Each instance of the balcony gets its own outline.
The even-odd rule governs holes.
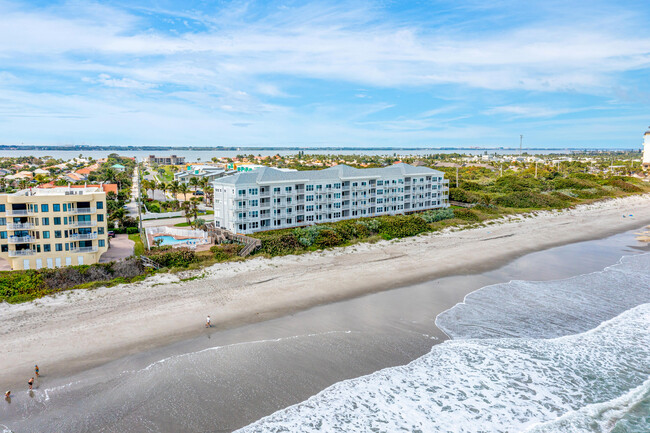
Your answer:
[[[24,216],[33,215],[34,213],[35,212],[24,209],[18,210],[11,209],[7,209],[6,211],[7,215],[18,216]]]
[[[89,247],[81,247],[71,248],[71,250],[70,251],[74,253],[93,253],[98,251],[98,247],[96,246],[93,246]]]
[[[9,238],[9,242],[10,244],[29,243],[34,241],[34,238],[30,236],[10,236]]]
[[[80,233],[74,234],[73,234],[69,237],[73,240],[90,240],[97,239],[98,235],[96,232],[95,233],[79,234]]]
[[[34,250],[29,249],[26,249],[22,250],[9,250],[8,255],[10,256],[8,257],[13,257],[30,256],[35,254]]]
[[[77,221],[70,223],[71,225],[71,227],[95,227],[97,223],[95,222],[97,221]]]
[[[7,223],[7,229],[10,230],[26,230],[31,229],[35,226],[31,223]]]
[[[75,209],[70,209],[67,211],[71,214],[91,214],[96,213],[96,209],[94,208],[73,208]]]

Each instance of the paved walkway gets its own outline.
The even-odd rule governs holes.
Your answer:
[[[134,251],[134,242],[128,239],[128,235],[124,234],[118,234],[115,238],[111,239],[110,243],[110,247],[106,253],[102,254],[99,260],[100,263],[106,263],[112,261],[117,261],[132,256]]]

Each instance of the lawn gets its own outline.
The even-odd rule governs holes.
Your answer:
[[[136,233],[134,234],[127,235],[129,239],[135,242],[134,249],[134,254],[135,256],[139,256],[143,254],[144,252],[144,246],[141,239],[140,234]]]

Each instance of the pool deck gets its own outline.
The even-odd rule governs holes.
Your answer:
[[[154,246],[155,244],[154,240],[157,237],[169,236],[177,240],[196,239],[200,239],[195,237],[187,236],[176,235],[168,233],[158,233],[156,234],[147,234],[149,245]],[[209,250],[210,246],[211,246],[209,242],[207,243],[198,243],[194,245],[197,251]],[[173,247],[180,244],[169,245]]]

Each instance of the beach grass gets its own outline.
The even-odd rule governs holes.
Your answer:
[[[135,243],[134,248],[134,254],[135,256],[139,256],[143,254],[145,249],[143,244],[139,233],[134,233],[136,234],[132,234],[128,235],[128,238]]]

